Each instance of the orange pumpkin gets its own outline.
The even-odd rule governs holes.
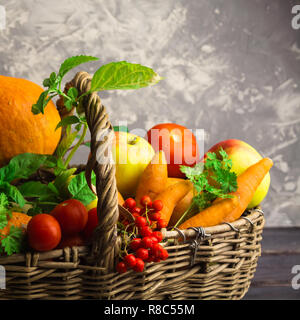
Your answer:
[[[40,86],[28,80],[11,77],[0,76],[0,126],[1,130],[0,139],[0,167],[7,164],[13,156],[23,153],[53,154],[60,140],[61,134],[61,128],[54,130],[61,119],[54,103],[51,100],[46,107],[44,114],[34,115],[31,111],[32,106],[38,99],[43,90]]]

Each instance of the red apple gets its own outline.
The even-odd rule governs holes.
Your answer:
[[[159,124],[151,128],[147,133],[147,137],[153,148],[156,152],[161,150],[164,151],[167,160],[168,166],[168,173],[169,177],[184,178],[185,176],[180,170],[180,165],[190,166],[194,166],[199,160],[199,149],[197,141],[195,136],[190,130],[183,126],[177,124],[171,123],[162,123],[164,124]]]
[[[231,139],[223,141],[216,144],[207,151],[218,153],[221,147],[227,153],[229,157],[232,161],[232,171],[239,175],[243,172],[250,166],[262,159],[262,156],[258,153],[254,147],[243,141],[236,139]],[[255,207],[261,203],[266,196],[268,192],[270,184],[270,174],[268,173],[263,180],[256,191],[251,201],[248,206],[248,209]]]

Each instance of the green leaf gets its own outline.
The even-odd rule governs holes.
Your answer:
[[[11,159],[8,165],[5,166],[0,169],[0,181],[10,182],[15,179],[21,178],[26,179],[36,172],[45,162],[48,158],[48,155],[35,154],[31,153],[24,153],[16,156]]]
[[[25,205],[26,201],[21,193],[18,189],[18,188],[12,185],[7,182],[1,182],[0,185],[0,190],[4,192],[8,198],[17,203],[21,208]]]
[[[78,56],[74,56],[67,59],[61,64],[59,71],[59,73],[58,73],[61,78],[68,72],[72,69],[79,65],[87,62],[99,60],[98,58],[92,56],[80,55]]]
[[[82,202],[85,205],[87,205],[93,201],[96,197],[92,191],[90,189],[87,183],[85,176],[85,172],[84,171],[74,177],[70,182],[68,186],[68,189],[73,198],[78,200]],[[92,177],[92,181],[94,185],[95,183],[95,176],[93,173]]]
[[[68,116],[64,118],[60,121],[56,127],[56,129],[54,130],[56,130],[61,127],[63,127],[77,123],[81,122],[80,121],[80,118],[75,115],[71,115],[73,116]]]
[[[42,92],[38,99],[38,100],[35,105],[34,103],[32,106],[32,113],[36,115],[40,113],[44,114],[44,110],[48,103],[51,99],[52,98],[47,98],[49,93],[49,90],[45,90],[47,91]]]
[[[56,193],[53,192],[51,188],[47,185],[37,181],[29,181],[19,186],[18,189],[24,197],[33,198],[38,198],[39,201],[45,201],[58,202],[59,200]]]
[[[139,64],[135,64],[129,63],[125,61],[119,62],[113,62],[105,65],[101,67],[95,73],[92,79],[91,86],[91,91],[109,90],[122,89],[122,90],[129,89],[136,89],[148,86],[153,85],[159,82],[162,78],[150,68],[143,66]]]
[[[204,163],[200,162],[193,166],[194,167],[180,165],[180,171],[185,174],[188,179],[193,180],[197,179],[197,177],[201,175],[203,173],[204,167]]]
[[[74,99],[75,101],[78,96],[78,91],[75,87],[71,87],[68,91],[67,95],[73,99],[73,101]]]
[[[76,168],[73,168],[63,171],[58,175],[53,183],[53,184],[59,192],[60,195],[64,198],[68,198],[70,195],[68,191],[68,179],[75,173],[77,169]]]
[[[7,255],[11,255],[14,253],[18,253],[21,251],[23,239],[24,239],[24,233],[23,233],[21,228],[17,227],[16,227],[12,225],[10,228],[9,234],[1,240],[2,251],[6,253]]]

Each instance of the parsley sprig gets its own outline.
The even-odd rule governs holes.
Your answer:
[[[232,167],[232,161],[228,156],[226,152],[222,148],[216,153],[207,153],[207,156],[204,162],[197,163],[194,167],[182,166],[180,169],[193,184],[195,191],[191,206],[188,209],[181,217],[176,224],[175,227],[191,217],[192,215],[209,207],[216,198],[232,198],[231,192],[235,192],[237,189],[237,176],[235,172],[231,171]]]
[[[1,233],[1,229],[2,230],[6,227],[11,216],[11,212],[9,208],[9,202],[7,197],[4,193],[0,193],[0,250],[0,254],[5,254],[10,255],[14,253],[18,253],[22,251],[21,250],[23,244],[23,240],[24,234],[21,228],[14,226],[10,226],[8,234]]]

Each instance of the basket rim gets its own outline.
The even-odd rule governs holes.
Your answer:
[[[0,264],[2,265],[25,262],[28,255],[38,255],[38,261],[44,261],[50,259],[57,258],[63,256],[66,250],[66,249],[77,250],[78,255],[86,255],[90,249],[90,245],[86,245],[84,246],[76,246],[69,248],[69,247],[62,249],[56,249],[45,252],[29,251],[22,253],[14,254],[10,256],[0,256]],[[258,208],[252,209],[248,215],[244,217],[242,216],[237,220],[229,224],[225,223],[210,227],[203,228],[204,232],[209,238],[213,235],[220,234],[236,229],[238,231],[245,226],[253,223],[263,216],[263,211],[259,206]],[[165,239],[177,239],[182,237],[182,233],[188,238],[195,238],[198,234],[196,230],[190,229],[181,230],[181,232],[175,231],[168,231],[165,229],[162,230],[164,240]]]
[[[203,227],[203,234],[209,237],[218,234],[234,230],[238,231],[245,226],[250,224],[251,225],[264,214],[260,206],[250,210],[250,213],[246,216],[242,216],[237,220],[231,223],[224,223],[209,227]],[[173,231],[169,231],[165,230],[163,232],[164,239],[176,239],[184,236],[189,238],[193,238],[200,234],[195,229],[190,228],[178,231],[178,229]]]

